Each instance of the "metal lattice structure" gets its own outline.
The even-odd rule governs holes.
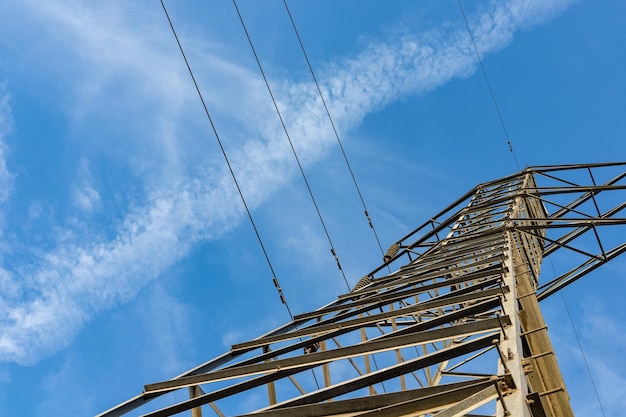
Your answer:
[[[145,385],[143,393],[99,416],[120,416],[144,405],[151,400],[184,389],[190,396],[144,415],[165,417],[191,409],[193,417],[202,414],[272,416],[438,416],[574,416],[538,302],[626,251],[623,234],[602,232],[626,226],[626,218],[619,216],[626,207],[626,163],[618,163],[532,167],[507,177],[476,186],[451,205],[391,246],[382,265],[360,280],[353,291],[314,311],[295,316],[293,321],[252,341],[235,345],[228,352],[173,379]],[[554,260],[565,272],[547,279],[540,272],[544,257],[567,252],[568,256]],[[241,411],[246,398],[262,391],[266,406]]]

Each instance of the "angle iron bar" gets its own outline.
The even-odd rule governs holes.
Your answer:
[[[442,371],[442,373],[449,373],[471,361],[477,358],[494,349],[495,345],[491,344],[493,345],[487,347],[473,355],[456,364],[450,368],[447,369]],[[504,337],[504,333],[500,333],[503,335]],[[507,317],[509,316],[505,316],[503,317]]]
[[[102,413],[97,415],[96,417],[118,417],[128,413],[146,404],[162,394],[147,396],[144,392]],[[235,358],[246,352],[247,351],[242,351],[238,352],[227,352],[200,365],[172,379],[182,378],[186,376],[198,374],[222,366]],[[271,334],[272,332],[267,333]]]
[[[521,189],[516,189],[514,190],[509,190],[505,193],[501,193],[495,194],[489,198],[480,200],[476,199],[473,199],[470,204],[461,211],[461,215],[458,219],[462,221],[471,220],[475,218],[481,218],[487,216],[496,216],[507,211],[511,201],[523,190]]]
[[[405,298],[417,296],[431,290],[443,288],[462,283],[488,277],[499,276],[495,271],[489,271],[485,274],[477,276],[464,275],[454,278],[449,278],[426,285],[416,287],[416,288],[397,290],[396,289],[385,292],[379,292],[373,295],[360,299],[351,301],[349,307],[352,308],[375,303],[376,307],[380,307],[382,302],[384,305],[396,302]],[[325,309],[325,313],[330,313],[340,308]],[[345,304],[344,308],[349,306]]]
[[[524,255],[525,260],[525,264],[528,265],[528,270],[529,270],[536,285],[537,283],[538,285],[540,272],[535,270],[529,254],[525,245],[524,245],[520,247],[524,250],[520,252]]]
[[[415,281],[414,277],[421,277],[427,274],[438,274],[445,275],[453,269],[460,268],[460,273],[467,269],[467,260],[475,258],[475,254],[470,250],[462,250],[462,256],[456,257],[444,252],[437,257],[433,257],[426,262],[415,266],[413,268],[403,270],[405,278],[397,279],[398,283],[391,282],[385,280],[386,287],[390,287],[404,284],[406,282]],[[494,251],[486,252],[489,249],[494,248],[486,244],[481,250],[483,255],[481,259],[471,262],[476,265],[490,264],[489,260],[495,260],[503,254],[504,243],[499,243]],[[487,258],[485,254],[493,255]],[[409,271],[412,275],[406,276]],[[378,282],[380,282],[380,278],[377,278]]]
[[[370,287],[373,290],[377,290],[381,287],[389,288],[402,285],[404,283],[409,282],[409,283],[421,280],[423,278],[432,279],[448,273],[454,274],[452,273],[462,272],[468,268],[465,266],[459,266],[452,262],[449,264],[442,268],[433,271],[432,268],[416,268],[412,270],[409,269],[403,270],[401,274],[393,275],[393,279],[389,276],[372,279],[372,283]],[[485,259],[477,262],[474,266],[488,265],[484,269],[494,267],[494,268],[501,267],[502,263],[502,256],[499,256],[492,259]]]
[[[451,261],[461,262],[466,260],[468,258],[476,257],[477,254],[483,256],[487,254],[501,253],[505,247],[504,242],[499,242],[493,245],[485,244],[484,246],[475,248],[469,247],[462,249],[447,251],[440,253],[438,259],[433,259],[433,262],[429,264],[430,267],[435,268],[439,265]]]
[[[501,215],[493,216],[489,217],[489,219],[483,219],[475,221],[465,221],[459,222],[449,236],[445,240],[445,245],[449,245],[450,243],[458,240],[461,242],[473,237],[479,238],[480,234],[479,232],[483,232],[501,228],[508,216],[508,212]]]
[[[434,297],[419,303],[419,305],[424,305],[430,303],[435,303],[440,300],[465,294],[483,289],[496,284],[501,281],[501,277],[499,276],[492,279],[476,282],[472,285],[449,293]],[[312,329],[314,330],[324,325],[336,322],[359,314],[363,314],[374,309],[387,305],[387,301],[384,300],[369,304],[364,307],[341,314],[326,318],[302,329]],[[301,315],[295,317],[310,319],[322,317],[315,312],[301,314]]]
[[[443,401],[448,401],[448,404],[436,406],[426,403],[422,400],[413,399],[406,402],[379,408],[371,411],[352,415],[352,417],[393,417],[411,415],[416,415],[415,413],[433,412],[445,408],[448,410],[454,410],[455,408],[464,407],[469,410],[475,409],[497,397],[492,396],[497,393],[495,383],[493,383],[482,390],[471,394],[466,394],[455,402],[451,401],[450,397],[438,399],[440,404]],[[439,415],[446,417],[446,414],[441,414],[444,410],[432,416]],[[449,414],[448,417],[454,417],[462,414]],[[461,415],[465,416],[466,412]],[[430,405],[430,407],[425,406]]]
[[[352,357],[346,358],[359,375],[363,375],[364,372],[361,370]],[[332,339],[335,344],[338,348],[342,348],[343,347],[339,342],[336,337],[333,337]]]
[[[408,248],[412,248],[427,240],[446,228],[451,224],[455,224],[459,218],[467,208],[467,206],[451,215],[448,219],[444,221],[438,226],[436,228],[429,231],[423,236],[413,243],[407,246]],[[511,195],[492,202],[482,203],[471,207],[474,209],[478,208],[479,209],[498,203],[511,200]],[[408,251],[404,250],[399,252],[394,258],[373,271],[369,275],[373,275],[390,263],[404,255]],[[396,242],[400,244],[406,239],[404,238]],[[430,224],[428,222],[424,224]]]
[[[225,414],[221,412],[221,411],[214,402],[210,402],[208,405],[210,406],[212,410],[216,413],[218,417],[225,417]]]
[[[440,245],[429,252],[412,263],[407,265],[404,269],[410,266],[423,264],[427,262],[432,258],[440,258],[442,253],[451,252],[458,248],[484,247],[485,246],[494,245],[503,240],[503,226],[499,224],[499,226],[476,232],[467,233],[462,235],[454,235],[445,239]]]
[[[550,200],[539,194],[531,193],[525,193],[524,196],[526,197],[535,199],[541,201],[544,205],[547,204],[552,205],[558,207],[561,211],[565,210],[566,212],[570,212],[578,214],[582,216],[592,217],[592,216],[584,213],[575,209],[576,208],[571,208],[565,205],[557,203],[551,200]],[[564,213],[560,213],[558,217],[551,215],[546,218],[542,219],[542,221],[550,223],[554,218],[563,218]]]
[[[449,274],[453,274],[466,268],[464,267],[448,267],[433,271],[432,268],[424,268],[420,265],[412,269],[406,269],[401,272],[378,278],[370,278],[370,284],[362,289],[338,296],[341,299],[351,299],[366,295],[369,293],[378,293],[389,288],[404,288],[411,285],[418,285],[429,280]],[[496,268],[498,266],[490,265],[482,269]],[[485,263],[490,264],[486,259],[480,264]],[[400,285],[407,282],[407,285]],[[399,285],[394,283],[399,281]],[[393,286],[388,285],[391,282]]]
[[[441,256],[442,253],[451,252],[462,248],[465,249],[471,249],[473,246],[477,250],[486,247],[500,245],[504,240],[504,227],[500,226],[498,228],[488,229],[488,231],[483,231],[479,233],[471,233],[461,236],[455,236],[447,239],[445,245],[440,246],[437,251],[434,251],[424,258]]]
[[[297,372],[315,368],[312,365],[310,368],[301,370],[281,370],[274,373],[261,376],[202,395],[190,399],[143,415],[140,417],[164,417],[173,415],[199,407],[214,401],[234,395],[266,384],[283,378],[287,378]]]
[[[467,259],[467,255],[471,255],[475,252],[470,248],[459,250],[460,254],[456,256],[446,252],[440,253],[435,253],[423,262],[418,264],[416,263],[406,267],[402,271],[405,276],[410,270],[414,275],[417,273],[429,273],[448,270],[452,267],[456,267],[458,263]],[[487,248],[491,249],[490,254],[501,254],[504,246],[504,243],[499,240],[494,242],[496,249],[495,251],[493,250],[494,246],[487,244],[480,248],[475,249],[477,253],[479,249],[484,251]],[[386,278],[384,277],[377,279],[379,281]],[[384,281],[390,281],[388,278]]]
[[[601,212],[598,204],[596,199],[594,195],[592,195],[593,202],[598,216],[601,216]],[[592,181],[593,185],[597,185],[594,177],[591,168],[587,168],[589,175]]]
[[[585,185],[581,185],[573,183],[569,181],[543,173],[540,173],[541,176],[543,176],[568,184],[572,184],[569,186],[574,187],[586,187]],[[604,184],[603,185],[609,185],[614,184],[621,180],[625,176],[626,172],[626,171],[619,174],[615,177],[609,181]],[[600,185],[595,184],[595,180],[593,186],[602,187],[602,185]]]
[[[385,294],[392,291],[401,291],[408,287],[416,285],[421,285],[434,279],[442,278],[449,274],[452,275],[456,272],[460,271],[466,267],[461,268],[450,269],[431,272],[426,274],[417,274],[402,278],[395,278],[397,281],[401,279],[406,281],[406,285],[398,286],[391,289],[387,286],[382,289],[374,287],[364,287],[364,289],[356,291],[352,293],[344,294],[339,296],[340,299],[361,299],[361,297],[370,297],[374,294]],[[501,272],[501,265],[495,264],[497,265],[490,265],[477,271],[465,275],[469,279],[473,279],[470,277],[474,275],[474,279],[478,279],[490,274],[491,273]],[[374,282],[374,281],[369,285],[377,284],[379,279]],[[389,289],[385,292],[383,292],[384,289]]]
[[[321,401],[339,396],[376,383],[437,363],[448,358],[456,357],[482,348],[487,343],[491,343],[490,339],[499,337],[499,333],[473,340],[457,346],[385,368],[357,378],[337,384],[300,396],[295,399],[284,401],[260,411],[275,409]],[[233,395],[289,376],[304,370],[312,369],[314,365],[306,369],[298,370],[289,369],[258,377],[209,393],[160,409],[144,415],[141,417],[162,417],[169,416],[201,406],[213,401]]]
[[[587,217],[585,218],[562,218],[553,220],[544,225],[518,225],[514,226],[529,229],[543,229],[566,228],[570,228],[579,227],[579,225],[598,226],[602,226],[621,225],[626,224],[626,218],[599,218]],[[539,218],[516,218],[510,220],[523,221],[543,221]]]
[[[477,314],[489,311],[501,306],[501,302],[500,298],[494,298],[475,304],[470,305],[435,317],[427,321],[420,322],[408,327],[402,329],[398,329],[384,336],[380,336],[371,340],[376,340],[384,337],[399,336],[427,330],[450,323],[455,320],[460,320],[466,318],[471,318]],[[498,313],[494,312],[491,314],[494,315]]]
[[[414,235],[422,229],[430,225],[431,225],[431,220],[439,218],[444,215],[445,215],[471,198],[475,193],[478,187],[479,186],[475,186],[459,198],[442,210],[418,227],[397,241],[396,243],[400,244]]]
[[[466,201],[478,190],[485,187],[488,183],[477,186],[473,188],[460,198],[432,218],[434,219],[438,218],[447,213],[455,207],[459,206],[464,201]],[[561,169],[548,169],[543,167],[537,168],[532,167],[515,174],[495,181],[492,183],[505,183],[511,180],[519,178],[520,174],[525,173],[556,171],[563,170]],[[400,243],[412,236],[420,230],[430,224],[430,220],[398,241]],[[614,178],[616,179],[608,182],[603,186],[598,187],[604,187],[618,181],[626,174]],[[616,165],[621,165],[619,164],[601,164],[597,165],[593,165],[600,167]],[[378,269],[373,271],[372,275],[374,274],[384,267],[384,265]],[[574,166],[577,168],[590,166],[592,165],[582,165],[580,166]],[[574,168],[566,168],[569,169],[576,169]],[[459,213],[458,211],[455,215]]]
[[[368,386],[383,381],[403,375],[415,370],[420,369],[457,357],[464,355],[483,348],[492,343],[492,339],[499,339],[500,332],[488,335],[435,352],[400,363],[392,365],[388,367],[357,378],[342,382],[295,399],[288,400],[267,408],[267,410],[307,404],[328,400]]]
[[[466,207],[462,212],[459,221],[463,222],[466,221],[476,221],[500,215],[509,211],[510,203],[514,196],[515,195],[510,195],[510,196],[499,198],[496,203],[492,202],[485,202],[471,206]]]
[[[597,231],[596,227],[593,223],[592,225],[592,228],[598,244],[603,256],[605,263],[607,260],[607,259],[605,251],[599,235]]]
[[[233,345],[231,351],[247,350],[286,340],[318,334],[339,329],[349,331],[353,329],[357,329],[366,324],[404,316],[441,307],[485,299],[496,299],[501,293],[500,288],[477,291],[474,293],[451,297],[443,297],[418,304],[414,304],[404,308],[388,312],[380,313],[370,316],[363,317],[337,323],[333,322],[321,324],[321,325],[297,330],[287,334],[271,336],[261,339],[256,339],[252,341]],[[363,313],[359,311],[354,313],[354,316]]]
[[[456,229],[452,237],[464,237],[468,235],[474,235],[480,232],[491,229],[501,227],[507,220],[506,213],[498,218],[490,217],[491,221],[482,220],[478,222],[463,222],[462,226]]]
[[[470,235],[457,236],[453,238],[446,238],[429,247],[428,250],[416,259],[408,264],[401,267],[400,271],[412,266],[416,263],[422,263],[437,252],[445,242],[452,242],[466,240],[475,237],[485,237],[486,233],[485,232],[481,232]],[[412,244],[401,251],[392,260],[366,275],[373,276],[389,263],[399,258],[407,253],[419,244],[419,242],[415,244]],[[497,234],[498,230],[494,227],[491,232],[493,234]],[[427,236],[423,239],[431,238]]]
[[[389,304],[404,298],[416,296],[433,289],[443,288],[462,283],[479,280],[501,275],[501,268],[497,270],[490,269],[488,270],[479,270],[472,273],[451,278],[440,276],[441,280],[431,284],[421,285],[413,288],[398,290],[394,289],[386,292],[379,292],[361,299],[351,301],[350,306],[353,307],[379,302],[385,302]],[[332,309],[327,309],[326,312],[332,312]],[[433,281],[432,278],[427,281]]]
[[[427,256],[436,256],[437,252],[448,246],[455,244],[461,244],[468,245],[474,242],[488,241],[490,239],[498,239],[503,233],[505,227],[503,222],[502,225],[477,232],[467,233],[463,235],[456,235],[448,238],[436,247],[436,250],[428,251]]]
[[[475,202],[465,208],[461,212],[461,214],[466,213],[479,212],[488,210],[494,207],[499,207],[501,204],[512,203],[515,198],[528,188],[518,188],[500,196],[493,198],[489,200],[479,202]]]
[[[455,401],[494,383],[490,378],[483,378],[478,380],[464,381],[420,388],[405,391],[358,398],[345,399],[329,402],[312,404],[267,411],[256,411],[252,413],[238,416],[236,417],[290,417],[294,416],[303,417],[322,417],[340,415],[355,412],[373,410],[386,406],[412,400],[419,401],[426,407],[439,407],[450,401]]]
[[[373,278],[366,290],[360,290],[353,293],[344,294],[339,298],[346,299],[353,299],[359,296],[363,297],[374,294],[374,295],[386,292],[403,290],[414,285],[419,285],[434,279],[441,278],[445,276],[462,273],[468,269],[466,265],[456,267],[456,262],[450,261],[452,263],[444,265],[437,269],[431,268],[417,268],[413,271],[409,270],[397,275],[392,279],[388,277]],[[500,260],[501,256],[479,260],[473,264],[474,268],[482,270],[500,267],[502,263]],[[482,268],[477,267],[487,264]],[[454,267],[449,266],[454,265]]]
[[[148,398],[141,394],[140,394],[99,414],[95,417],[119,417],[132,411],[146,404],[155,398]]]
[[[591,168],[601,168],[618,166],[622,166],[626,165],[626,161],[615,161],[611,162],[594,163],[576,164],[549,165],[540,166],[531,166],[524,171],[530,171],[540,173],[545,172],[549,172],[571,170]]]
[[[556,181],[561,182],[570,186],[576,187],[580,186],[580,185],[564,179],[542,172],[539,172],[538,174],[545,177],[552,179]]]
[[[456,404],[445,410],[443,410],[433,415],[433,417],[450,417],[465,416],[467,412],[475,409],[499,397],[499,392],[495,383],[490,386],[477,393],[465,398]],[[501,401],[505,409],[507,409],[502,399]]]
[[[581,278],[596,269],[603,264],[626,252],[626,243],[624,243],[608,252],[607,251],[606,260],[591,259],[578,267],[573,269],[541,286],[537,290],[537,298],[539,302],[551,295]]]
[[[597,256],[599,255],[594,255],[589,253],[565,244],[560,244],[559,246],[580,254],[587,257],[596,259],[600,261],[604,261],[603,257]],[[546,240],[552,243],[557,243],[557,241],[549,238],[545,236],[537,235],[529,230],[522,228],[514,227],[514,229],[530,235],[540,239]]]
[[[445,375],[450,376],[475,378],[490,378],[494,376],[490,374],[477,373],[473,372],[452,372],[444,371]]]
[[[96,417],[118,417],[128,413],[149,402],[162,394],[157,394],[148,396],[144,393],[142,393],[97,415]],[[174,378],[175,379],[198,374],[212,370],[224,365],[239,356],[251,350],[242,350],[238,352],[230,351],[199,365],[184,373]],[[274,330],[267,333],[259,338],[270,335],[274,335],[281,330],[294,326],[294,322],[290,322]]]
[[[372,339],[375,340],[407,334],[421,332],[451,323],[457,320],[462,320],[493,309],[501,306],[500,298],[493,298],[488,300],[477,303],[432,319],[428,321],[420,322],[405,328],[396,330],[383,336]],[[275,357],[288,353],[301,348],[311,343],[315,343],[356,330],[353,328],[339,328],[329,334],[316,335],[307,341],[301,341],[295,344],[274,350],[273,353]],[[231,366],[241,366],[260,362],[272,357],[270,354],[266,353]]]
[[[591,192],[587,192],[567,205],[568,209],[562,209],[552,214],[551,217],[560,217],[563,215],[563,211],[568,211],[577,207],[581,205],[587,201],[591,198]],[[609,190],[608,187],[626,177],[626,172],[625,172],[608,181],[601,186],[597,186],[596,193],[595,195],[599,194],[600,192]],[[542,192],[542,196],[547,194]]]
[[[553,285],[567,281],[572,277],[574,277],[581,273],[585,274],[588,269],[593,267],[595,269],[594,265],[599,265],[607,262],[598,258],[590,258],[586,260],[586,261],[555,278],[544,284],[540,285],[537,289],[537,293],[542,292],[547,288]]]
[[[486,201],[468,206],[463,210],[460,220],[464,221],[471,220],[478,220],[495,216],[506,212],[509,210],[510,202],[514,195],[508,195],[505,197],[500,197],[495,201]]]
[[[213,371],[209,373],[144,385],[145,392],[149,394],[154,392],[167,391],[218,381],[241,377],[245,377],[262,373],[268,373],[286,369],[305,367],[324,364],[329,362],[398,349],[464,336],[474,335],[500,328],[499,319],[491,319],[481,321],[459,324],[447,327],[406,335],[376,339],[372,339],[356,345],[319,352],[267,362]],[[510,324],[509,316],[504,316],[506,323]]]
[[[562,242],[567,243],[572,241],[580,236],[589,230],[589,224],[584,226],[580,226],[576,229],[564,235],[558,239],[558,242]],[[607,218],[612,216],[618,213],[626,208],[626,201],[609,210],[600,216],[603,218]],[[551,253],[558,249],[554,244],[549,244],[544,249],[544,256],[547,256]]]
[[[487,189],[483,189],[482,194],[479,190],[475,196],[482,202],[492,199],[497,196],[508,195],[517,191],[521,188],[522,184],[521,176],[518,176],[515,180],[507,181],[499,183],[498,185],[492,188]]]

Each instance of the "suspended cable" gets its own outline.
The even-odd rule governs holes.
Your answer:
[[[285,8],[290,20],[300,46],[314,82],[321,100],[338,143],[340,149],[348,169],[363,207],[364,212],[370,227],[372,230],[382,255],[384,255],[384,251],[372,220],[369,214],[363,197],[343,146],[339,135],[322,92],[308,56],[289,8],[286,0],[283,0]]]
[[[163,0],[160,0],[164,12],[176,41],[194,85],[214,134],[221,151],[229,170],[240,197],[242,201],[259,243],[273,277],[272,279],[281,301],[285,306],[292,321],[293,315],[284,295],[282,289],[279,284],[275,272],[256,225],[254,221],[239,184],[217,130],[195,78],[182,46]]]
[[[596,385],[594,380],[583,348],[572,318],[568,305],[565,298],[564,291],[562,290],[560,291],[562,298],[563,302],[565,306],[566,311],[577,341],[584,363],[596,397],[602,412],[602,416],[606,417],[605,411],[600,398]]]
[[[330,250],[342,275],[344,281],[349,291],[351,290],[344,272],[342,268],[328,231],[306,176],[301,163],[294,146],[285,123],[281,114],[274,96],[250,36],[242,16],[235,0],[233,0],[233,3],[249,44],[251,48],[256,61],[267,88],[285,134],[288,141],[307,189],[322,226],[330,246]]]
[[[347,167],[364,210],[364,214],[373,233],[383,258],[385,253],[384,251],[370,215],[369,215],[367,207],[359,186],[350,164],[334,122],[316,77],[309,58],[294,20],[289,8],[286,0],[283,0],[284,5],[295,33],[297,39],[321,100],[327,116],[333,131]],[[375,355],[371,354],[376,370],[379,370]],[[383,390],[386,394],[385,382],[381,382]],[[387,269],[391,272],[388,264]]]
[[[558,292],[560,292],[569,320],[578,344],[589,378],[599,405],[601,410],[604,417],[606,416],[596,385],[594,380],[581,342],[570,312],[564,293],[563,288]],[[557,276],[556,270],[552,261],[552,257],[548,257],[555,277]]]
[[[458,5],[469,34],[473,48],[477,57],[491,97],[507,141],[508,146],[510,151],[513,156],[518,171],[520,167],[515,153],[507,130],[505,125],[504,120],[499,107],[485,68],[481,57],[477,47],[476,43],[460,0],[457,0]]]

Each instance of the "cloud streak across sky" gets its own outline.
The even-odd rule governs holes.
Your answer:
[[[202,117],[181,58],[173,55],[172,40],[147,23],[136,25],[134,20],[122,17],[127,14],[111,5],[98,10],[76,7],[68,2],[29,3],[40,19],[76,59],[76,80],[71,87],[78,104],[66,110],[73,123],[79,125],[103,112],[102,98],[116,81],[125,83],[121,92],[141,110],[151,109],[143,118],[144,131],[128,130],[128,137],[117,139],[141,150],[140,156],[115,159],[136,177],[142,192],[126,204],[108,234],[99,233],[92,213],[102,209],[111,190],[99,189],[89,160],[82,163],[71,189],[80,213],[55,228],[63,235],[51,249],[25,248],[36,255],[36,262],[0,268],[0,342],[0,362],[32,363],[68,344],[85,323],[97,313],[133,299],[139,290],[187,255],[196,242],[217,238],[243,219],[243,208],[223,162],[205,153],[194,153],[194,140],[184,126],[190,113]],[[337,126],[343,133],[359,125],[367,115],[402,97],[423,94],[455,78],[469,76],[477,69],[476,57],[465,28],[460,24],[418,33],[406,31],[395,39],[373,42],[357,54],[325,63],[320,69],[319,78]],[[257,73],[184,36],[183,41],[195,65],[211,69],[200,84],[226,80],[221,89],[241,92],[237,99],[223,105],[217,117],[231,118],[225,135],[238,146],[227,146],[234,168],[250,206],[255,208],[294,176],[293,157]],[[307,167],[316,162],[336,143],[312,83],[285,79],[271,81],[291,135]],[[516,31],[545,21],[566,9],[570,1],[516,0],[493,3],[468,16],[481,54],[494,53],[510,44]],[[5,166],[11,155],[4,143],[0,142],[0,168],[1,202],[10,198],[12,175]],[[0,99],[0,141],[12,133],[10,100],[5,92]],[[259,113],[245,120],[233,110],[243,103],[253,103]],[[106,11],[109,26],[95,25],[95,17]],[[208,96],[209,107],[218,105],[219,93]],[[153,15],[153,25],[164,23]],[[116,44],[117,54],[106,53]],[[87,223],[80,233],[72,229]],[[6,80],[9,93],[11,80]]]

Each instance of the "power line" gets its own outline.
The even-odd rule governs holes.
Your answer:
[[[247,39],[267,88],[285,134],[288,141],[307,189],[322,226],[330,246],[330,250],[342,275],[349,292],[350,288],[347,279],[340,263],[339,258],[336,252],[321,213],[314,196],[290,136],[266,76],[242,16],[235,0],[233,0],[233,3],[241,23]]]
[[[279,295],[281,301],[285,306],[291,319],[293,320],[293,315],[290,309],[279,284],[273,267],[258,230],[252,216],[234,172],[214,123],[201,92],[182,46],[163,0],[160,1],[164,12],[190,75],[205,112],[224,158],[246,211],[264,255],[273,277],[272,279]]]
[[[283,0],[284,5],[299,43],[300,46],[322,102],[342,154],[350,174],[363,207],[364,213],[373,232],[382,255],[384,256],[384,251],[372,220],[369,214],[363,197],[343,146],[331,115],[315,74],[296,25],[289,8],[286,0]]]
[[[509,149],[513,156],[518,171],[520,167],[514,151],[500,110],[494,93],[475,41],[474,37],[472,33],[466,16],[461,3],[461,0],[456,0],[469,34],[476,55],[478,60],[491,97],[506,138]],[[579,337],[577,332],[569,309],[563,291],[559,291],[561,292],[563,302],[578,344],[591,383],[603,415],[606,416],[601,400],[588,363]],[[555,275],[556,277],[556,272],[551,258],[549,258]]]
[[[286,0],[283,0],[283,2],[301,49],[306,62],[324,108],[340,149],[349,172],[360,200],[363,207],[364,213],[369,225],[372,230],[381,253],[384,258],[384,252],[377,233],[367,209],[365,201],[361,192],[345,151],[338,132],[337,130],[316,76],[313,69],[300,35]],[[376,370],[379,369],[375,355],[372,353],[372,357]],[[381,381],[381,385],[385,394],[386,392],[385,383]],[[387,269],[391,272],[389,265],[387,265]]]
[[[508,146],[510,151],[513,156],[518,171],[520,168],[518,161],[511,142],[509,136],[508,132],[505,125],[504,120],[499,107],[485,68],[481,57],[477,47],[476,43],[460,0],[457,0],[458,5],[469,34],[473,48],[477,57],[491,97],[499,119],[506,138]]]
[[[573,330],[584,362],[586,369],[594,391],[595,395],[597,399],[602,412],[603,416],[606,417],[606,414],[601,400],[594,380],[585,354],[583,348],[582,344],[579,337],[575,326],[567,303],[565,298],[564,291],[562,290],[560,291],[562,298],[563,302]]]
[[[596,385],[594,380],[581,342],[569,309],[563,290],[560,290],[563,302],[572,328],[580,350],[587,372],[596,397],[604,417],[606,416]],[[557,276],[556,270],[552,261],[552,257],[548,257],[555,277]]]

